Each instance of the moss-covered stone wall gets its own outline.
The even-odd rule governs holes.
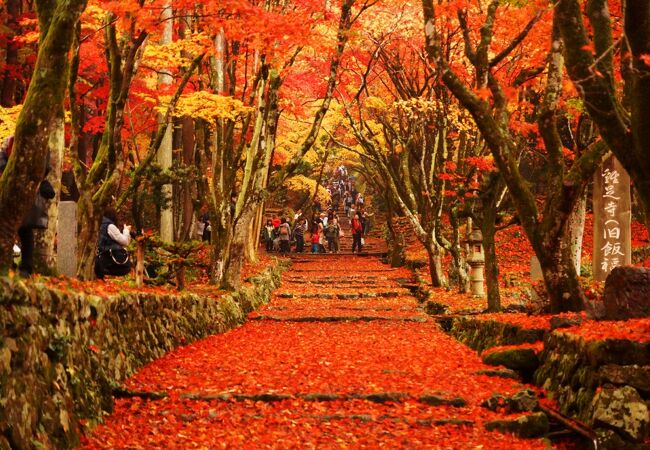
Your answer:
[[[543,329],[526,329],[519,326],[492,320],[480,320],[469,317],[458,317],[453,319],[450,328],[449,333],[457,339],[467,345],[471,348],[480,352],[491,347],[509,345],[517,345],[542,341],[547,330]]]
[[[577,335],[556,330],[546,337],[539,367],[534,375],[535,383],[545,388],[556,400],[562,413],[580,420],[595,428],[598,432],[604,448],[630,448],[648,438],[650,431],[650,420],[647,406],[650,402],[650,342],[638,342],[621,339],[609,339],[588,341]]]
[[[275,265],[250,279],[251,283],[236,293],[225,295],[218,299],[210,299],[191,294],[128,293],[103,297],[54,290],[40,284],[18,279],[0,278],[0,325],[3,331],[0,341],[0,449],[70,448],[79,443],[79,420],[96,421],[113,408],[113,389],[139,368],[176,347],[216,333],[224,332],[243,323],[247,314],[269,300],[272,292],[280,283],[281,266]]]

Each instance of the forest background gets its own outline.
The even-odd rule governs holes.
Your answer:
[[[468,219],[481,228],[485,246],[489,310],[500,309],[495,234],[500,226],[519,223],[540,262],[551,311],[577,310],[590,306],[575,261],[576,214],[584,214],[584,196],[597,167],[612,152],[632,177],[638,218],[647,225],[650,200],[649,116],[650,6],[645,2],[589,1],[462,1],[409,3],[386,1],[207,2],[161,1],[9,0],[2,2],[1,139],[15,134],[15,146],[0,182],[0,270],[9,271],[14,238],[49,163],[49,176],[59,193],[63,172],[72,173],[77,194],[78,278],[91,279],[96,239],[103,209],[113,203],[141,229],[159,228],[159,240],[178,254],[187,256],[192,220],[203,206],[208,210],[212,225],[209,275],[213,284],[237,289],[244,260],[254,260],[264,202],[287,197],[287,190],[303,190],[306,198],[319,194],[317,178],[327,164],[347,164],[378,194],[389,215],[404,215],[427,253],[432,285],[467,289],[464,241]],[[42,236],[42,268],[54,268],[54,229]],[[56,226],[57,201],[50,206],[50,224]],[[450,267],[443,267],[445,255],[451,255]],[[399,242],[389,225],[390,242]]]

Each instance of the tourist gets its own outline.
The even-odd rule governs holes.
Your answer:
[[[360,214],[356,213],[351,223],[353,241],[352,248],[352,253],[354,253],[356,249],[361,254],[362,248],[362,244],[363,226],[361,220]]]
[[[335,220],[331,220],[325,230],[325,234],[328,244],[328,251],[331,253],[338,252],[338,249],[336,245],[336,242],[339,234],[340,228]]]
[[[306,219],[299,219],[294,226],[294,238],[296,242],[296,253],[302,253],[304,250],[304,233],[306,230],[306,223],[307,223]]]
[[[266,252],[271,252],[273,249],[274,231],[275,229],[272,222],[272,219],[267,219],[266,225],[264,226],[263,233],[263,237],[266,247]]]
[[[272,216],[272,224],[275,229],[276,229],[280,226],[281,222],[280,218],[278,218],[274,213]]]
[[[320,239],[320,228],[319,224],[317,224],[312,226],[311,236],[312,250],[312,254],[318,253],[319,251]]]
[[[103,279],[105,275],[123,276],[128,274],[131,269],[128,252],[125,248],[130,243],[130,226],[124,225],[121,233],[119,230],[116,211],[111,207],[107,207],[104,212],[100,229],[97,247],[97,254],[94,268],[95,274],[98,279]]]
[[[290,251],[291,228],[285,217],[281,218],[281,223],[278,229],[278,233],[280,248],[280,253],[284,255],[288,254]]]

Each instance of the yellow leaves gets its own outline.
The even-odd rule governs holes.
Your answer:
[[[21,104],[13,107],[5,108],[0,106],[0,142],[11,136],[15,133],[16,122],[19,115],[22,109],[23,105]]]
[[[365,107],[369,109],[382,110],[386,110],[387,106],[383,99],[382,99],[378,97],[368,97],[365,102]]]
[[[255,108],[245,106],[242,102],[231,97],[223,96],[202,91],[184,95],[180,99],[173,113],[174,117],[182,117],[186,116],[203,119],[212,124],[218,119],[224,119],[235,120],[241,115],[251,113]],[[167,106],[162,106],[163,111]]]
[[[304,192],[308,193],[310,197],[314,195],[315,190],[318,188],[317,199],[321,204],[328,204],[331,199],[331,196],[323,186],[317,185],[316,181],[302,175],[298,175],[285,180],[284,186],[291,191],[298,192]]]
[[[193,58],[213,47],[209,37],[203,33],[199,33],[193,35],[188,38],[175,41],[169,44],[161,45],[148,45],[145,49],[142,63],[147,66],[155,70],[159,70],[189,66]]]

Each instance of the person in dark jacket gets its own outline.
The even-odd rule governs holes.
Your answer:
[[[48,180],[44,178],[40,185],[33,204],[30,209],[24,217],[21,225],[17,232],[20,240],[21,258],[20,263],[18,267],[20,275],[26,277],[33,273],[34,234],[34,229],[47,229],[48,225],[48,201],[55,197],[55,190]],[[48,170],[45,175],[47,177]]]
[[[130,243],[130,227],[125,224],[122,231],[119,230],[116,211],[111,207],[107,207],[104,212],[100,229],[97,247],[97,255],[95,261],[95,274],[98,279],[103,279],[105,275],[123,276],[129,273],[131,269],[128,253],[125,248]]]

